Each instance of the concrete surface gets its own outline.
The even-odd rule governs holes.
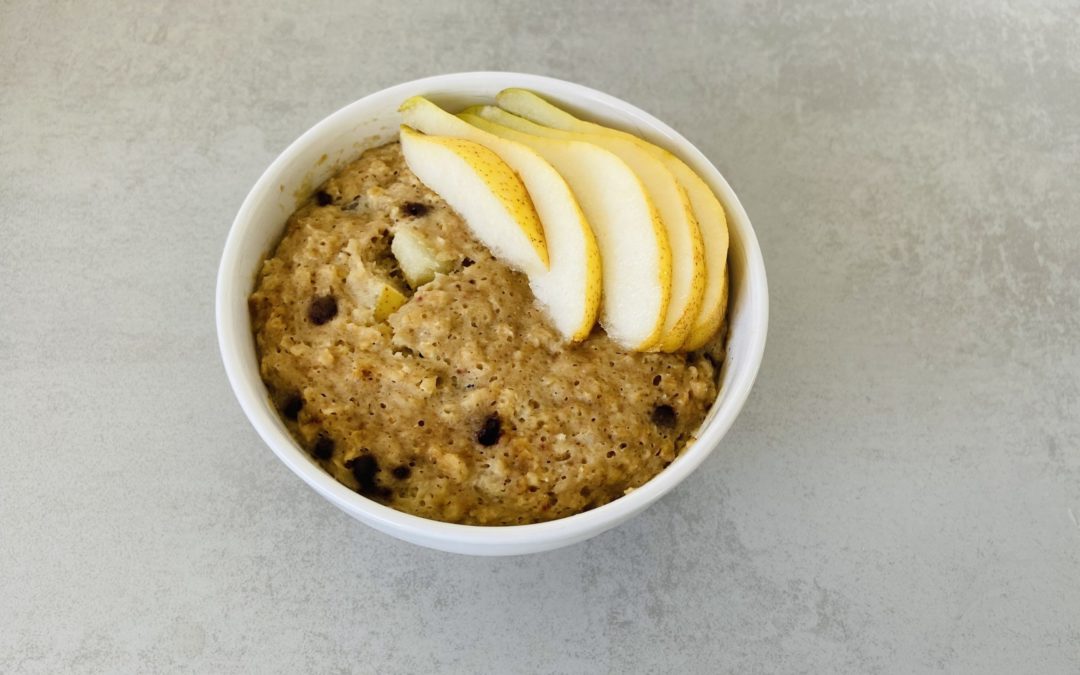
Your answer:
[[[3,3],[0,7],[0,424],[0,672],[327,672],[1080,673],[1080,188],[1080,38],[1077,2],[918,2],[533,3],[245,2]],[[211,313],[215,269],[230,220],[259,173],[285,145],[330,111],[380,87],[426,74],[475,69],[522,70],[577,80],[625,98],[656,114],[699,143],[741,194],[765,249],[773,300],[771,336],[759,383],[725,444],[688,482],[642,517],[610,533],[562,552],[516,559],[471,559],[423,550],[382,536],[349,519],[299,482],[257,439],[231,395],[218,359]]]

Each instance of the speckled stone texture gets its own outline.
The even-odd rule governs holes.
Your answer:
[[[1080,36],[1077,2],[723,2],[709,3],[244,2],[0,4],[0,417],[0,672],[757,673],[1076,673],[1080,668]],[[390,539],[349,519],[301,483],[261,444],[232,397],[217,355],[212,310],[216,265],[231,218],[258,175],[289,142],[329,112],[373,90],[422,75],[474,69],[522,70],[583,82],[639,104],[682,131],[713,159],[739,192],[762,240],[773,294],[770,339],[759,383],[723,446],[691,479],[641,517],[590,542],[550,554],[511,559],[475,559],[428,551]]]

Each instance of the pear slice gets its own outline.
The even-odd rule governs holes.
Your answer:
[[[493,152],[474,142],[456,138],[424,135],[406,126],[401,126],[400,137],[402,152],[409,168],[424,184],[437,193],[463,218],[473,234],[501,260],[530,277],[544,273],[548,267],[548,255],[539,218],[527,191],[515,172]]]
[[[492,151],[519,175],[529,194],[541,222],[549,260],[549,267],[544,273],[529,276],[530,287],[557,329],[567,340],[580,341],[589,335],[597,319],[601,298],[602,276],[600,255],[592,229],[567,183],[552,166],[533,150],[521,144],[495,136],[469,124],[424,98],[417,96],[405,101],[400,108],[405,124],[426,134],[460,138],[477,143]]]
[[[601,258],[603,287],[600,312],[602,324],[610,338],[627,349],[642,351],[654,348],[661,339],[671,291],[671,252],[665,230],[649,195],[638,176],[617,156],[595,144],[534,136],[511,129],[471,114],[461,114],[460,118],[486,132],[527,146],[535,151],[560,173],[570,187],[593,229]]]
[[[505,89],[495,98],[499,106],[508,111],[542,125],[570,132],[608,134],[633,141],[663,162],[687,192],[701,231],[705,255],[706,279],[701,310],[683,347],[686,351],[701,348],[716,332],[722,323],[726,310],[726,267],[729,237],[725,211],[717,197],[701,177],[671,152],[626,132],[579,119],[530,91],[523,89]]]
[[[625,162],[640,178],[652,197],[667,232],[673,259],[671,299],[658,349],[664,351],[677,351],[685,341],[700,311],[705,282],[704,254],[700,231],[686,193],[663,163],[633,142],[609,135],[569,132],[539,125],[492,106],[481,106],[472,110],[486,119],[523,132],[544,137],[591,142],[612,152]]]

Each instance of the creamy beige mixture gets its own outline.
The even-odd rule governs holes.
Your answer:
[[[250,304],[262,376],[292,434],[337,480],[368,497],[406,512],[443,521],[490,525],[528,523],[565,517],[611,501],[654,477],[678,455],[716,397],[717,368],[724,347],[720,337],[704,352],[670,354],[626,353],[609,341],[599,327],[583,344],[566,345],[535,303],[525,278],[497,261],[472,237],[458,216],[407,169],[396,142],[370,151],[338,173],[289,218],[283,240],[262,267]],[[394,235],[407,228],[436,253],[447,272],[414,290],[409,288],[390,249]],[[379,321],[373,280],[392,285],[409,298],[400,308]]]

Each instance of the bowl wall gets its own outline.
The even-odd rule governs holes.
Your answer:
[[[325,118],[288,147],[268,168],[245,199],[229,233],[219,270],[216,303],[217,327],[223,362],[239,404],[264,441],[290,469],[330,502],[371,527],[412,543],[452,552],[482,555],[513,555],[553,549],[593,537],[636,514],[681,482],[717,447],[745,401],[761,364],[768,322],[768,297],[764,266],[756,237],[740,202],[719,172],[694,146],[668,126],[630,104],[582,86],[550,78],[516,73],[482,72],[438,76],[401,84],[365,97]],[[396,108],[409,96],[421,94],[451,110],[492,101],[496,92],[508,87],[524,87],[589,120],[630,131],[677,154],[711,186],[727,210],[731,240],[729,260],[731,278],[728,345],[718,398],[699,430],[698,437],[669,467],[643,486],[616,501],[576,516],[534,525],[486,527],[449,524],[405,514],[362,497],[334,480],[295,442],[274,409],[259,373],[247,304],[260,264],[278,242],[287,218],[312,190],[366,149],[395,139],[400,121]]]

